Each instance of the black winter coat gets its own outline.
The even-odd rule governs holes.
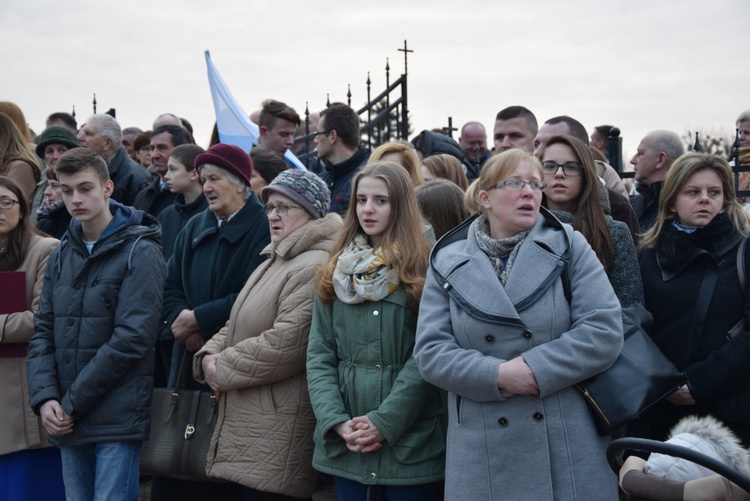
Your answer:
[[[148,213],[157,218],[162,211],[174,203],[176,195],[168,189],[161,189],[161,180],[159,176],[155,176],[150,184],[147,184],[145,188],[136,196],[132,205],[137,209]]]
[[[161,253],[159,224],[153,217],[111,201],[110,209],[115,217],[89,253],[83,242],[81,225],[75,221],[48,260],[39,307],[35,316],[35,333],[30,342],[27,362],[30,404],[38,415],[42,404],[51,399],[58,400],[67,414],[75,420],[73,431],[67,435],[49,438],[57,446],[116,441],[137,441],[148,439],[150,426],[150,407],[153,388],[154,346],[156,341],[166,266]]]
[[[319,176],[327,183],[331,193],[331,201],[329,212],[339,213],[343,217],[348,209],[351,195],[351,187],[353,178],[361,169],[365,164],[369,156],[369,152],[364,147],[359,147],[357,151],[349,158],[339,163],[334,165],[324,160],[321,161],[324,167]]]
[[[750,445],[750,394],[750,302],[739,284],[736,260],[740,236],[735,233],[726,213],[721,213],[708,225],[690,234],[678,230],[668,222],[660,236],[658,248],[643,248],[639,258],[644,290],[646,308],[653,314],[654,322],[651,334],[656,343],[679,370],[684,371],[688,378],[688,386],[696,402],[695,406],[675,406],[664,400],[648,418],[659,440],[664,439],[667,430],[686,414],[711,414],[724,421]],[[744,329],[730,341],[726,333],[741,319],[745,319]]]
[[[148,171],[131,159],[124,147],[120,147],[113,157],[108,161],[108,170],[114,185],[114,189],[110,198],[126,206],[133,206],[137,195],[148,186],[150,179],[150,175]]]
[[[174,246],[180,232],[192,217],[208,208],[208,203],[203,193],[191,203],[186,205],[184,196],[178,194],[175,199],[175,203],[162,211],[158,216],[162,229],[162,240],[163,254],[166,262],[171,257],[174,251]]]

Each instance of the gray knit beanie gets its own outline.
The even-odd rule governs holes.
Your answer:
[[[266,204],[271,193],[276,192],[288,198],[297,203],[316,219],[324,217],[328,212],[330,204],[330,190],[322,179],[313,173],[308,171],[292,168],[282,172],[267,186],[261,190],[261,201]]]

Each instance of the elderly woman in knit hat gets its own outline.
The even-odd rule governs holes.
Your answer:
[[[173,254],[168,262],[163,304],[163,322],[159,340],[167,340],[171,335],[175,340],[171,361],[163,360],[164,365],[169,368],[168,388],[174,387],[177,381],[178,371],[183,357],[190,357],[225,326],[240,291],[250,275],[268,257],[260,253],[270,242],[268,224],[263,205],[249,186],[253,167],[249,155],[239,147],[227,144],[218,144],[196,157],[195,163],[209,207],[191,218],[177,237]],[[236,499],[236,492],[220,492],[216,489],[242,490],[239,486],[231,484],[202,483],[159,478],[152,484],[152,499]],[[187,388],[209,390],[208,386],[200,385],[193,380],[192,365],[188,362],[184,381]]]
[[[32,210],[35,214],[37,228],[44,233],[59,239],[67,230],[71,217],[64,205],[62,199],[62,194],[54,170],[54,166],[61,155],[70,149],[80,146],[74,133],[66,127],[52,126],[44,130],[40,136],[36,148],[37,156],[43,159],[47,167],[42,173],[42,178],[38,184],[32,202]]]
[[[261,500],[310,499],[316,484],[316,474],[312,468],[314,417],[308,395],[305,371],[307,343],[311,322],[316,268],[329,260],[328,251],[342,223],[340,216],[328,213],[331,195],[324,181],[311,172],[293,169],[281,173],[261,191],[272,241],[261,253],[268,258],[250,277],[235,302],[228,324],[194,356],[193,369],[198,380],[207,382],[219,395],[219,415],[208,456],[207,470],[210,476],[238,482],[245,486],[245,499]]]

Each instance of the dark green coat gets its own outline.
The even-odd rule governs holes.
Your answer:
[[[445,436],[447,425],[445,394],[422,379],[412,356],[415,338],[417,314],[405,306],[406,294],[402,288],[382,300],[351,305],[335,299],[330,306],[315,302],[308,351],[307,371],[310,397],[317,420],[314,436],[315,446],[313,466],[319,471],[366,484],[391,485],[418,485],[441,480],[444,476]],[[365,454],[351,452],[332,427],[351,418],[366,414],[387,439],[381,449]]]

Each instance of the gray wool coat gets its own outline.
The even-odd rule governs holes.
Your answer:
[[[475,220],[466,222],[442,238],[434,247],[421,303],[414,356],[424,380],[449,391],[449,428],[447,438],[445,499],[572,500],[617,499],[617,479],[606,463],[605,450],[610,438],[598,435],[583,397],[573,385],[608,368],[617,357],[623,344],[620,304],[599,261],[583,236],[542,209],[538,221],[521,246],[504,288],[485,253],[479,249],[474,234]],[[496,385],[498,365],[521,354],[537,379],[540,395],[502,397]],[[560,273],[569,260],[571,301],[566,301]]]

